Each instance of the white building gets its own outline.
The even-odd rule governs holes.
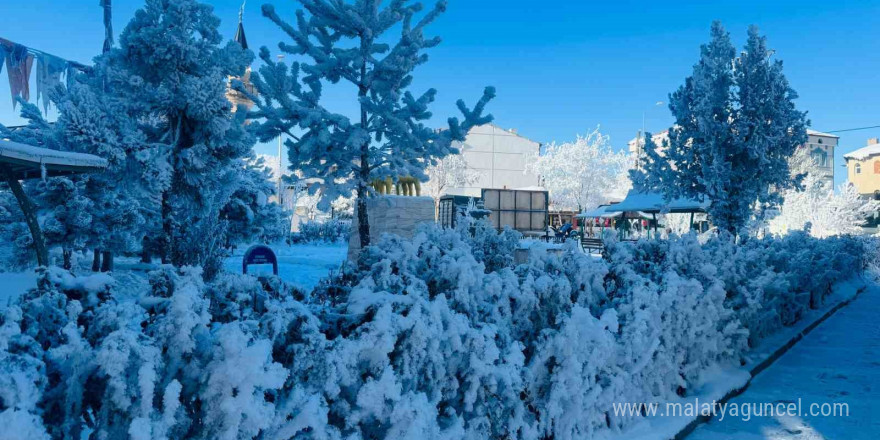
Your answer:
[[[473,197],[480,197],[482,188],[513,189],[540,186],[540,180],[537,175],[525,172],[525,168],[528,158],[539,153],[541,144],[517,134],[515,129],[505,130],[493,124],[488,124],[471,128],[463,143],[456,143],[455,147],[459,149],[469,169],[474,171],[480,176],[473,186],[458,188],[450,188],[446,193],[457,195],[465,195]]]
[[[634,138],[628,142],[628,150],[633,160],[634,166],[637,170],[640,166],[640,161],[645,155],[644,151],[645,141],[644,135],[640,131],[636,138]],[[668,130],[663,130],[663,131],[652,134],[652,140],[655,146],[659,149],[661,149],[664,142],[668,141]]]
[[[834,187],[834,151],[838,144],[839,137],[834,135],[809,129],[807,130],[808,138],[808,142],[800,148],[808,148],[811,157],[816,165],[815,172],[826,180],[829,189]]]

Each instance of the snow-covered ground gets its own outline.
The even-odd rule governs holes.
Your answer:
[[[801,416],[752,417],[747,422],[741,417],[726,417],[701,426],[687,438],[691,440],[758,439],[779,440],[862,439],[880,439],[880,329],[876,318],[880,310],[880,290],[875,286],[816,328],[766,370],[755,377],[746,392],[729,402],[741,406],[747,404],[801,402]],[[814,416],[809,414],[812,403],[821,404],[844,403],[848,405],[849,416]]]
[[[346,257],[348,248],[347,243],[329,243],[327,244],[318,244],[274,245],[270,246],[278,258],[279,276],[284,280],[302,289],[308,291],[315,287],[321,279],[327,277],[331,271],[337,271]],[[243,255],[248,247],[244,246],[236,249],[232,256],[226,259],[224,263],[224,269],[230,272],[241,273]],[[249,268],[249,273],[265,272],[271,272],[271,268],[253,266]]]
[[[36,273],[32,270],[22,272],[8,272],[0,273],[0,311],[4,310],[11,302],[18,298],[29,289],[36,287]]]
[[[279,265],[279,277],[305,290],[310,290],[315,287],[320,280],[328,276],[330,272],[339,269],[347,253],[347,243],[342,243],[324,244],[275,245],[271,247],[278,257]],[[31,270],[20,272],[6,272],[0,273],[0,311],[4,310],[11,302],[18,298],[29,289],[36,287],[36,274]],[[241,247],[230,257],[224,263],[224,268],[231,272],[240,273],[243,254],[247,247]],[[120,258],[117,265],[117,272],[122,272],[138,266],[134,258],[130,264],[125,258]],[[250,269],[251,273],[272,269],[255,266]]]

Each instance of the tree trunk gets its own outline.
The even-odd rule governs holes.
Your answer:
[[[35,207],[25,193],[20,183],[16,178],[11,170],[6,166],[2,166],[2,171],[6,181],[10,189],[17,200],[25,218],[28,227],[32,236],[33,244],[39,266],[48,266],[48,251],[37,219]]]
[[[72,251],[66,248],[62,248],[63,262],[63,268],[66,270],[71,270],[72,268]]]
[[[370,176],[369,151],[370,141],[368,140],[361,146],[360,157],[360,173],[357,191],[357,199],[358,231],[360,240],[361,250],[369,246],[371,241],[366,201],[368,192],[367,186]],[[361,66],[359,90],[359,97],[364,97],[367,95],[366,76],[366,58],[364,58]],[[368,131],[369,120],[365,106],[361,103],[361,119],[360,123],[363,130]],[[361,42],[361,54],[367,54],[372,46],[372,41],[362,37]]]
[[[357,204],[358,226],[358,230],[361,250],[370,245],[370,234],[366,200],[367,190],[365,185],[359,182],[358,187],[358,191],[356,203]]]
[[[172,239],[171,209],[170,202],[168,199],[168,191],[164,191],[162,195],[161,205],[162,225],[162,236],[160,239],[161,264],[168,264],[170,260],[170,256]]]
[[[114,262],[113,258],[113,253],[110,251],[103,251],[103,261],[101,267],[101,272],[109,272],[113,270]]]
[[[141,263],[148,263],[146,264],[152,263],[152,256],[148,247],[147,239],[145,238],[143,241],[142,249],[141,254],[141,260],[140,258]]]
[[[92,272],[97,272],[100,270],[101,264],[101,253],[100,249],[96,248],[93,251],[93,255]]]

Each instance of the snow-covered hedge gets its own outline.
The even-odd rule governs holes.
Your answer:
[[[348,439],[448,438],[493,439],[589,438],[591,434],[619,430],[631,421],[613,415],[611,402],[657,402],[690,392],[701,384],[701,375],[720,363],[739,364],[753,342],[796,320],[805,309],[819,304],[832,283],[857,273],[865,266],[864,242],[848,236],[818,240],[802,234],[736,244],[723,236],[701,245],[692,235],[670,240],[610,244],[605,260],[585,255],[572,242],[559,253],[535,251],[527,265],[513,266],[516,232],[496,233],[482,224],[453,230],[426,227],[410,241],[387,236],[363,253],[360,268],[308,295],[244,275],[224,275],[206,286],[197,269],[165,270],[151,273],[149,290],[135,300],[122,300],[111,280],[74,278],[47,271],[37,290],[4,313],[0,327],[0,423],[27,438],[76,438],[84,430],[98,434],[95,438]]]
[[[302,242],[347,242],[350,236],[351,221],[343,221],[334,219],[323,221],[313,221],[301,222],[299,226],[301,232],[297,235]]]

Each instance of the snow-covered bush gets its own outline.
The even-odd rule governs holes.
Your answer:
[[[323,221],[310,221],[299,223],[300,230],[299,236],[303,242],[346,242],[349,240],[351,228],[351,222],[334,219]]]
[[[225,273],[206,283],[198,269],[165,267],[152,273],[135,295],[123,275],[78,277],[57,269],[42,272],[38,288],[0,316],[0,419],[31,438],[67,438],[89,430],[99,438],[354,439],[429,438],[480,439],[576,439],[624,429],[633,419],[613,413],[613,402],[657,402],[694,392],[708,371],[725,364],[740,365],[750,346],[781,326],[795,323],[807,308],[818,306],[833,283],[858,273],[867,263],[869,243],[849,236],[815,239],[804,233],[738,242],[724,233],[702,245],[694,235],[630,243],[609,241],[605,259],[585,255],[573,242],[556,249],[534,244],[527,264],[513,265],[517,233],[495,231],[483,223],[463,222],[454,230],[425,224],[410,241],[388,235],[363,251],[360,262],[309,296],[286,286],[277,279]]]

